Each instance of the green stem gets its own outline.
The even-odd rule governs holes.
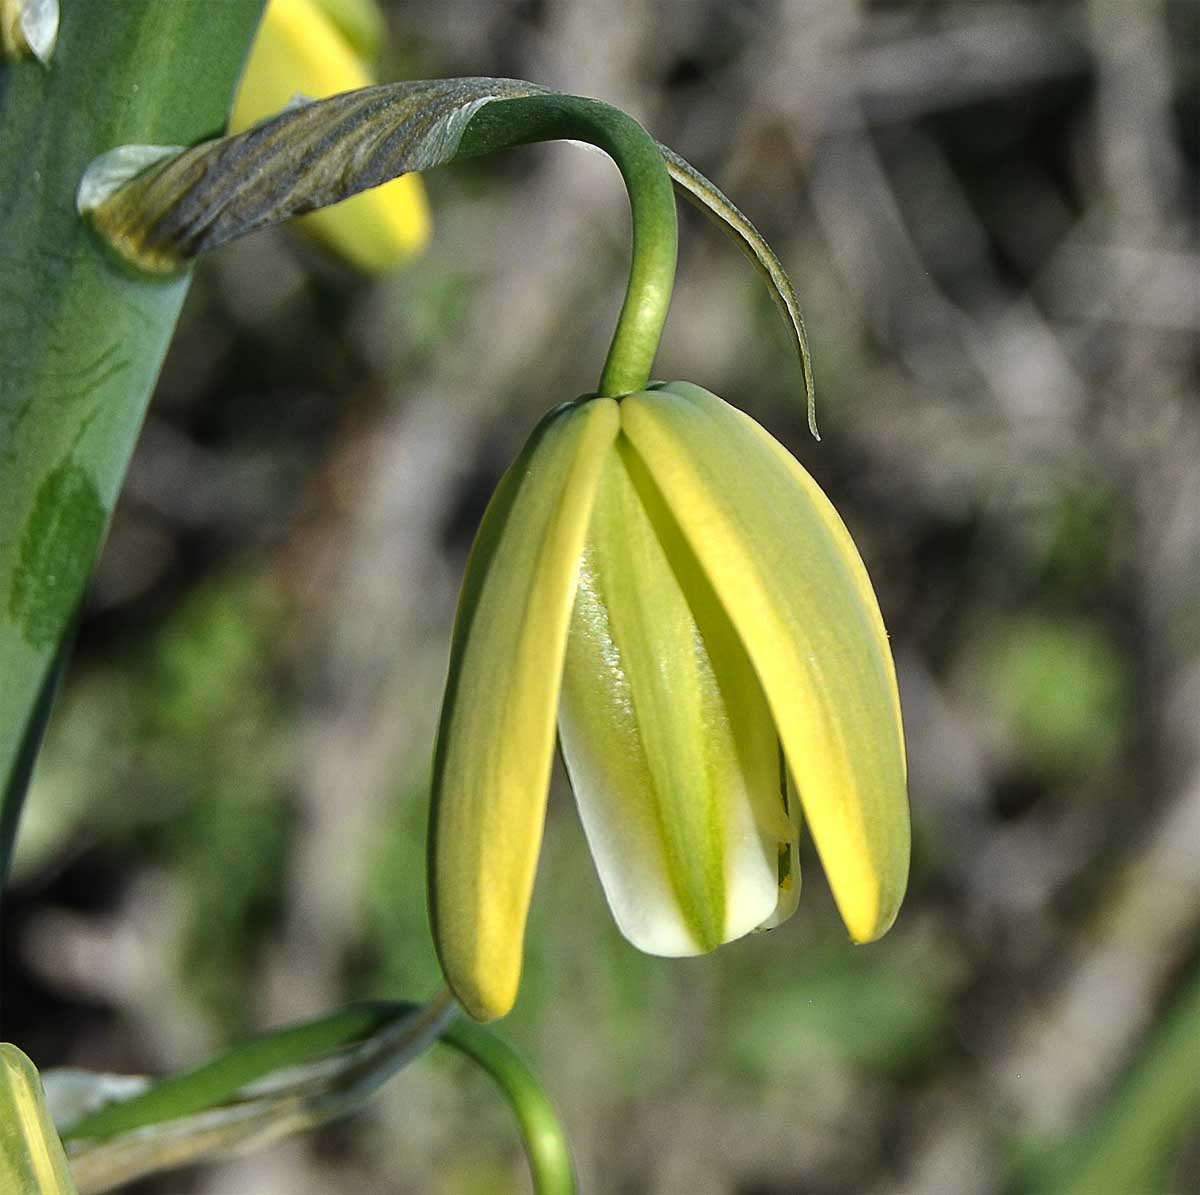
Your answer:
[[[527,1153],[537,1195],[573,1195],[576,1189],[571,1155],[563,1128],[547,1095],[519,1055],[497,1035],[468,1020],[460,1018],[442,1033],[442,1040],[479,1064],[494,1078],[504,1092],[515,1112]]]
[[[632,225],[632,250],[630,272],[625,298],[598,387],[600,396],[617,397],[646,388],[671,299],[677,255],[677,216],[672,182],[657,144],[632,117],[606,104],[573,96],[546,95],[490,103],[471,119],[459,145],[458,156],[468,156],[545,140],[569,139],[589,142],[610,155],[621,173],[629,195]]]

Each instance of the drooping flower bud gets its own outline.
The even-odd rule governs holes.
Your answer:
[[[748,417],[697,386],[675,383],[614,399],[587,399],[550,413],[499,487],[483,521],[464,581],[435,761],[430,850],[434,934],[447,980],[466,1010],[481,1020],[502,1016],[515,1000],[557,722],[565,759],[599,875],[619,927],[634,945],[657,955],[697,954],[786,918],[795,907],[798,888],[797,844],[803,815],[851,938],[866,943],[893,923],[906,884],[909,850],[905,760],[898,694],[886,632],[863,563],[833,506],[789,453]]]

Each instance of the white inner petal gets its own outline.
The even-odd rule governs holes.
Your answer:
[[[693,592],[687,567],[670,555],[659,536],[671,537],[651,521],[620,457],[614,457],[602,479],[576,595],[559,712],[560,739],[584,827],[608,902],[621,932],[640,950],[667,957],[698,954],[755,929],[774,913],[779,902],[778,861],[780,838],[791,836],[778,787],[778,747],[767,705],[744,653],[708,590]]]

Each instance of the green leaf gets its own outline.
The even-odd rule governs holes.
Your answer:
[[[0,825],[12,831],[23,786],[10,782],[30,732],[32,715],[62,636],[80,598],[124,474],[148,400],[188,285],[186,275],[167,282],[132,277],[109,259],[77,218],[73,199],[83,171],[97,155],[127,142],[190,142],[220,131],[238,71],[262,9],[262,0],[232,0],[217,7],[128,0],[116,5],[77,2],[65,6],[51,69],[25,60],[0,67],[0,211],[6,231],[0,257],[0,646]]]
[[[1179,1150],[1184,1135],[1200,1121],[1200,969],[1195,969],[1106,1101],[1067,1146],[1044,1161],[1038,1172],[1019,1184],[1020,1189],[1043,1195],[1126,1195],[1131,1192],[1167,1192],[1166,1172]]]
[[[806,399],[809,431],[819,441],[815,408],[815,383],[806,328],[794,288],[777,255],[748,217],[709,179],[669,147],[659,144],[675,189],[731,238],[755,266],[766,284],[787,326],[800,363]]]
[[[572,1195],[575,1189],[570,1150],[553,1105],[529,1068],[503,1039],[458,1017],[454,1003],[445,992],[423,1006],[405,1002],[375,1002],[348,1006],[315,1019],[262,1034],[188,1072],[153,1083],[138,1078],[71,1070],[46,1074],[47,1087],[59,1130],[67,1142],[72,1170],[81,1195],[94,1195],[136,1178],[262,1146],[354,1112],[381,1085],[439,1039],[479,1064],[497,1083],[517,1116],[537,1195]],[[55,1132],[43,1115],[45,1134]],[[95,1109],[81,1116],[75,1109]]]
[[[378,1087],[434,1043],[458,1012],[447,993],[426,1004],[384,1003],[353,1005],[313,1020],[263,1034],[192,1070],[142,1088],[126,1081],[127,1099],[113,1076],[91,1076],[98,1111],[59,1125],[81,1195],[102,1191],[151,1173],[243,1151],[313,1127],[356,1110]],[[71,1075],[78,1104],[80,1086],[87,1084],[87,1076]]]

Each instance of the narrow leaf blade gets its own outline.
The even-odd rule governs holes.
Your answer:
[[[734,240],[760,273],[769,288],[772,298],[784,319],[800,362],[806,398],[809,429],[814,438],[820,439],[816,421],[815,402],[815,383],[806,328],[794,288],[777,255],[748,217],[710,180],[671,148],[659,145],[676,190]]]

